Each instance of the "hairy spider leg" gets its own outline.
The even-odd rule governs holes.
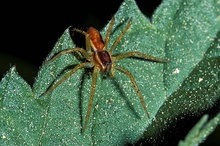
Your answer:
[[[90,52],[89,51],[91,47],[90,45],[90,41],[89,34],[87,32],[74,28],[73,31],[80,33],[84,35],[85,35],[86,45],[86,52]]]
[[[53,57],[49,60],[44,63],[48,63],[53,61],[60,56],[64,54],[70,53],[73,52],[77,52],[77,51],[81,53],[88,61],[91,61],[90,56],[90,54],[88,52],[90,48],[89,35],[85,32],[81,30],[77,29],[74,28],[73,31],[75,31],[84,35],[85,35],[86,39],[86,50],[85,50],[82,48],[75,48],[62,51]],[[69,77],[79,69],[82,68],[92,68],[94,66],[94,62],[88,63],[90,62],[85,62],[87,63],[82,63],[73,68],[72,71],[67,74],[62,78],[55,84],[49,88],[46,92],[45,92],[40,96],[43,96],[55,89],[55,88]]]
[[[93,63],[87,62],[86,63],[82,63],[76,66],[67,74],[57,82],[57,83],[50,87],[49,88],[46,92],[45,92],[40,96],[43,96],[55,89],[56,87],[64,81],[70,76],[78,70],[78,69],[83,68],[91,68],[95,65]],[[72,48],[74,49],[66,50],[62,51],[53,57],[49,60],[44,63],[48,63],[55,60],[55,59],[64,54],[65,54],[78,51],[81,52],[84,57],[89,61],[90,61],[89,55],[84,49],[80,48]]]
[[[115,50],[116,45],[120,42],[121,39],[130,27],[132,22],[132,18],[131,17],[127,25],[126,26],[117,38],[111,47],[109,51],[111,54],[114,48]]]
[[[87,62],[79,64],[76,66],[68,73],[57,82],[52,86],[45,92],[41,95],[44,96],[48,93],[52,91],[60,84],[73,74],[79,69],[84,68],[91,68],[95,65],[89,62]]]
[[[150,117],[146,107],[146,104],[142,95],[134,79],[134,78],[131,73],[127,70],[123,68],[119,67],[115,67],[115,69],[125,74],[130,78],[131,82],[135,89],[140,99],[142,105],[144,109],[146,114],[148,117],[149,119]]]
[[[129,52],[127,53],[118,55],[112,58],[113,61],[115,61],[125,58],[134,57],[138,57],[146,60],[150,60],[160,62],[168,62],[168,60],[164,60],[148,55],[138,52]],[[127,75],[130,79],[140,99],[142,105],[148,117],[149,118],[150,118],[149,113],[148,113],[144,99],[134,79],[134,78],[131,73],[127,70],[123,68],[119,67],[116,67],[114,66],[112,67],[119,71]]]
[[[90,28],[87,32],[74,28],[73,31],[80,33],[84,35],[85,35],[86,43],[86,50],[85,50],[81,48],[74,48],[69,50],[65,50],[56,55],[50,60],[46,62],[46,63],[50,62],[54,60],[58,57],[64,54],[66,54],[72,52],[79,52],[90,62],[81,63],[76,66],[68,73],[56,83],[52,86],[44,93],[41,95],[45,95],[53,90],[60,84],[68,78],[73,74],[79,69],[84,68],[90,68],[94,67],[92,75],[92,81],[90,93],[90,98],[88,104],[87,112],[84,125],[83,126],[82,131],[85,131],[86,127],[88,123],[92,107],[93,98],[94,98],[97,79],[99,73],[101,69],[99,65],[100,65],[94,58],[100,55],[99,53],[102,52],[109,53],[111,59],[113,64],[111,69],[110,67],[110,70],[113,77],[114,75],[114,69],[115,69],[123,73],[129,77],[141,101],[143,107],[148,117],[149,117],[149,113],[147,111],[146,105],[144,101],[143,97],[131,73],[127,70],[116,66],[113,62],[124,58],[133,57],[137,57],[149,60],[160,62],[168,62],[168,60],[164,60],[148,55],[138,52],[129,52],[124,54],[118,55],[115,57],[111,57],[111,53],[116,46],[120,41],[123,36],[130,27],[132,19],[130,19],[128,23],[117,38],[111,47],[109,51],[105,50],[107,48],[111,31],[112,28],[115,20],[113,16],[110,23],[109,27],[107,30],[106,35],[105,42],[103,41],[101,36],[99,32],[95,29],[94,28]],[[103,58],[101,58],[101,61],[103,61]],[[90,50],[94,53],[89,52]],[[101,57],[103,57],[102,54]]]
[[[89,54],[82,48],[77,48],[79,47],[71,49],[70,49],[62,51],[56,55],[54,56],[49,60],[45,62],[45,64],[53,61],[60,56],[64,54],[70,53],[73,52],[77,52],[77,51],[81,53],[82,53],[83,57],[84,56],[89,62],[90,60]]]
[[[164,60],[153,56],[149,55],[139,52],[126,52],[128,53],[121,54],[114,57],[115,62],[117,60],[119,60],[125,58],[133,57],[142,58],[142,59],[154,61],[159,62],[165,62],[163,63],[168,62],[170,61],[165,59]]]
[[[90,97],[88,105],[87,112],[84,125],[82,131],[83,132],[84,132],[88,123],[91,112],[93,99],[94,98],[96,85],[98,74],[100,71],[99,67],[98,66],[94,66],[93,72],[92,75],[92,82],[90,94]]]
[[[108,47],[109,39],[112,28],[115,21],[114,15],[111,20],[108,28],[106,33],[105,44],[105,49],[109,48]]]

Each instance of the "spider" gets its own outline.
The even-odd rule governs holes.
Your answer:
[[[147,110],[146,104],[142,95],[137,85],[133,76],[129,71],[124,68],[118,67],[115,63],[115,61],[117,61],[121,59],[132,57],[136,57],[141,58],[145,60],[149,60],[159,62],[168,62],[168,60],[164,60],[139,52],[129,52],[115,56],[112,56],[112,53],[123,36],[130,27],[132,22],[132,18],[130,19],[128,23],[122,31],[109,49],[108,46],[111,31],[115,20],[114,15],[111,20],[108,28],[106,33],[105,42],[103,39],[99,31],[92,27],[88,28],[87,32],[74,28],[73,31],[80,33],[85,36],[86,49],[80,48],[78,47],[66,50],[60,52],[49,60],[44,63],[47,63],[53,61],[61,55],[73,52],[79,52],[84,56],[87,61],[88,62],[83,62],[77,65],[69,72],[62,78],[58,81],[42,94],[43,96],[52,91],[53,90],[64,81],[78,70],[82,68],[93,68],[92,75],[92,81],[90,93],[90,96],[88,104],[87,113],[85,118],[85,122],[82,128],[82,131],[85,131],[86,127],[88,123],[92,107],[93,100],[95,93],[96,84],[98,75],[101,71],[104,75],[106,74],[112,77],[114,76],[115,69],[116,70],[120,72],[121,72],[129,77],[133,86],[136,91],[145,112],[148,118],[150,118],[149,114]]]

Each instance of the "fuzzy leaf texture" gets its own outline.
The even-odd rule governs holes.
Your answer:
[[[109,48],[132,16],[132,22],[131,26],[113,52],[113,56],[131,51],[137,51],[157,57],[171,60],[167,63],[159,63],[132,58],[127,58],[116,62],[117,65],[127,69],[132,73],[139,88],[144,97],[150,116],[149,120],[144,111],[139,98],[136,93],[129,78],[125,75],[116,71],[114,78],[104,78],[100,75],[98,79],[91,115],[85,132],[81,134],[81,128],[84,124],[90,95],[91,83],[91,69],[80,69],[69,78],[62,82],[59,86],[46,96],[40,97],[50,85],[56,82],[66,74],[76,65],[82,62],[80,54],[66,54],[47,64],[43,64],[40,69],[32,89],[19,75],[13,66],[8,72],[0,83],[0,126],[1,132],[0,145],[123,145],[136,143],[140,138],[145,139],[154,139],[161,130],[165,130],[169,125],[182,116],[190,114],[195,115],[212,107],[220,98],[220,84],[219,80],[220,76],[220,24],[220,4],[219,0],[196,1],[192,0],[179,0],[175,1],[169,0],[164,1],[157,9],[152,18],[152,22],[141,13],[134,0],[125,0],[121,5],[115,15],[115,22],[109,44]],[[67,28],[57,42],[46,60],[48,60],[55,54],[61,51],[75,47]],[[104,36],[109,24],[100,32]]]
[[[213,118],[209,121],[208,120],[208,115],[204,115],[194,127],[190,130],[185,139],[180,141],[178,145],[179,146],[192,146],[197,145],[203,142],[212,131],[219,125],[220,121],[220,113]]]

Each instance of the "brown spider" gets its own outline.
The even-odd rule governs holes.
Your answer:
[[[109,75],[114,76],[114,70],[117,70],[125,74],[130,78],[131,82],[139,97],[142,105],[149,119],[149,114],[147,110],[145,102],[141,93],[131,73],[127,70],[123,68],[119,67],[116,66],[115,61],[118,60],[125,58],[134,57],[138,57],[146,60],[150,60],[158,62],[168,62],[168,60],[164,60],[139,52],[129,52],[115,56],[112,56],[112,52],[123,36],[129,28],[131,24],[132,20],[131,18],[126,26],[117,38],[109,50],[108,48],[109,38],[111,30],[115,20],[113,16],[107,31],[105,41],[103,41],[102,37],[98,30],[94,29],[96,28],[90,27],[87,31],[87,32],[77,29],[74,28],[73,31],[80,33],[84,35],[85,35],[86,45],[86,50],[83,49],[78,47],[67,50],[62,51],[56,55],[50,60],[46,62],[46,63],[50,62],[54,60],[58,57],[64,54],[66,54],[72,52],[79,52],[86,58],[87,62],[84,62],[77,65],[68,73],[56,83],[52,86],[45,92],[42,94],[43,96],[55,89],[55,88],[73,74],[79,69],[84,68],[93,68],[92,77],[92,82],[89,102],[86,116],[84,125],[82,131],[85,131],[87,124],[88,123],[91,111],[93,99],[95,94],[96,83],[98,75],[100,71],[106,74],[111,74]]]

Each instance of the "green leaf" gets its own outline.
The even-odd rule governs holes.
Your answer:
[[[198,115],[202,112],[212,107],[220,98],[220,73],[219,69],[220,65],[220,51],[219,47],[220,35],[220,17],[219,2],[215,0],[210,0],[207,2],[202,2],[191,0],[164,1],[158,8],[152,18],[152,22],[141,13],[134,0],[124,0],[115,15],[115,23],[110,37],[109,48],[112,44],[132,17],[132,22],[131,26],[113,52],[113,56],[131,51],[137,51],[163,59],[168,59],[171,61],[165,64],[132,58],[127,58],[116,62],[117,65],[125,68],[132,73],[141,93],[143,94],[150,115],[150,119],[148,119],[141,104],[140,100],[129,78],[125,75],[116,71],[114,78],[104,78],[100,75],[98,79],[91,115],[85,132],[81,134],[81,128],[85,122],[85,118],[87,111],[91,87],[91,69],[80,69],[45,96],[41,96],[49,87],[55,83],[71,70],[76,65],[84,61],[79,54],[66,54],[61,56],[52,62],[42,65],[36,78],[32,91],[29,85],[19,76],[14,67],[7,73],[0,83],[0,105],[1,135],[0,144],[5,145],[119,145],[134,144],[142,137],[144,141],[153,140],[157,140],[159,133],[167,128],[185,115]],[[69,28],[67,28],[57,42],[46,60],[48,60],[55,54],[61,51],[76,47],[69,34]],[[109,24],[107,24],[101,32],[104,38]]]
[[[208,115],[204,115],[199,121],[189,132],[185,138],[185,139],[180,141],[178,145],[181,146],[193,146],[198,145],[204,141],[208,136],[208,135],[212,133],[219,124],[220,126],[220,113],[217,115],[209,121],[208,120]]]
[[[140,138],[144,130],[150,123],[150,119],[148,119],[144,111],[139,98],[130,80],[126,75],[116,72],[114,78],[109,78],[103,79],[100,75],[98,81],[93,106],[93,110],[85,133],[81,136],[81,127],[84,124],[90,95],[91,83],[91,70],[83,69],[78,71],[56,88],[53,92],[46,95],[45,99],[51,99],[47,103],[43,102],[48,108],[46,121],[47,125],[45,128],[42,144],[46,144],[51,138],[58,141],[62,140],[72,144],[78,145],[82,142],[93,144],[98,143],[101,145],[114,145],[118,144],[122,145],[126,143],[133,143]],[[139,10],[134,1],[124,1],[115,16],[115,23],[113,29],[114,34],[110,38],[109,48],[127,24],[129,19],[132,17],[132,23],[131,27],[123,37],[117,48],[113,51],[113,55],[124,53],[131,51],[138,51],[164,59],[163,44],[156,41],[152,41],[152,37],[160,39],[161,37],[149,21]],[[165,99],[165,92],[163,82],[163,64],[130,58],[117,62],[117,65],[128,69],[134,76],[140,90],[144,96],[145,100],[149,105],[148,108],[152,119]],[[37,97],[43,93],[53,81],[58,81],[67,72],[71,69],[63,70],[69,66],[73,66],[79,63],[79,59],[71,54],[67,54],[60,57],[53,62],[43,65],[34,84],[34,91]],[[55,54],[62,50],[69,49],[74,47],[67,29],[56,44],[48,59]],[[101,32],[104,37],[108,25]],[[76,137],[77,141],[74,139],[69,140],[69,137]],[[149,83],[151,85],[146,87]]]
[[[165,20],[160,18],[161,11],[163,13],[165,11],[159,10],[156,12],[154,21],[155,25],[160,25],[164,22],[164,26],[160,26],[160,30],[165,30],[166,40],[165,44],[166,50],[166,56],[172,61],[166,65],[166,70],[165,79],[167,91],[167,95],[169,96],[175,92],[177,88],[179,88],[184,81],[202,60],[208,58],[208,56],[205,56],[208,50],[215,38],[217,38],[217,34],[220,30],[220,24],[219,26],[220,18],[219,16],[220,12],[219,8],[220,4],[215,0],[204,1],[184,0],[178,2],[168,1],[163,5],[170,5],[166,8],[171,11],[168,11]],[[215,53],[213,57],[219,57],[219,49],[214,48]],[[174,13],[173,8],[174,3],[176,8]],[[220,66],[215,66],[216,70]],[[220,40],[217,40],[218,45]],[[211,59],[207,60],[207,62]],[[159,7],[162,8],[163,6]]]
[[[42,108],[38,104],[34,98],[31,88],[18,74],[15,69],[15,67],[12,67],[5,76],[0,83],[0,132],[1,134],[0,145],[29,145],[38,144],[42,131],[41,129],[44,122],[43,118],[44,112]]]
[[[157,137],[159,134],[167,129],[186,115],[195,116],[193,115],[198,115],[204,111],[211,108],[220,98],[220,51],[219,47],[220,41],[220,3],[214,0],[204,1],[185,0],[173,1],[169,0],[162,3],[155,13],[152,21],[163,34],[165,42],[165,48],[166,56],[171,62],[165,65],[165,73],[164,78],[166,89],[166,101],[157,113],[156,119],[145,133],[145,137]]]

